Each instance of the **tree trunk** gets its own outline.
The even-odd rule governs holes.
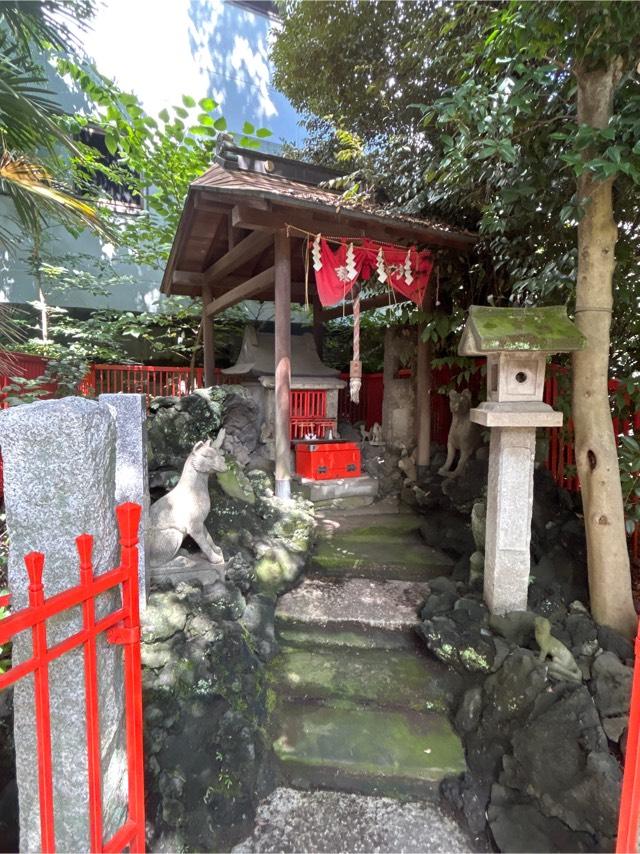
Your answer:
[[[617,228],[613,215],[612,194],[613,179],[596,182],[586,170],[578,181],[578,196],[585,211],[578,226],[578,261],[576,303],[576,323],[587,339],[586,349],[573,353],[573,409],[577,467],[581,485],[587,543],[589,584],[592,613],[597,622],[607,625],[628,636],[636,632],[637,619],[632,599],[630,569],[615,437],[613,432],[608,392],[608,374],[611,315],[613,303],[613,277]],[[606,70],[578,71],[578,123],[600,128],[607,126],[612,110],[617,71],[616,63],[612,63]],[[585,159],[593,154],[587,151]]]

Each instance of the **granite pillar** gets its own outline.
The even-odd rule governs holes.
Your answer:
[[[530,565],[530,550],[536,427],[492,427],[491,434],[487,499],[484,586],[484,599],[492,613],[501,614],[516,610],[526,610]]]
[[[114,507],[116,426],[112,411],[103,404],[76,396],[15,407],[0,414],[0,444],[3,456],[6,515],[10,542],[8,576],[13,611],[27,606],[28,580],[23,558],[32,549],[45,552],[43,580],[45,595],[50,596],[79,583],[79,564],[74,537],[86,531],[94,536],[94,573],[98,575],[116,566],[118,555]],[[56,851],[90,851],[89,830],[85,695],[82,648],[57,658],[49,667],[51,729]],[[97,646],[98,680],[103,788],[104,839],[109,837],[126,818],[127,794],[122,649],[99,638]],[[40,851],[39,806],[33,680],[27,677],[16,684],[14,692],[14,726],[20,823],[20,850]],[[81,610],[76,608],[48,621],[47,634],[49,647],[81,629]],[[13,666],[31,655],[31,638],[19,634],[13,645]],[[102,595],[96,602],[97,619],[117,607],[118,597],[115,593]]]
[[[139,539],[139,596],[140,610],[144,611],[149,592],[150,575],[149,570],[149,550],[146,532],[148,524],[149,501],[146,414],[146,396],[141,394],[101,394],[98,401],[113,407],[115,413],[117,437],[116,446],[115,503],[134,502],[142,506],[142,512]]]

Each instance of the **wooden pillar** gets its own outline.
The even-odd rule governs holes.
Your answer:
[[[274,424],[275,446],[275,495],[282,498],[289,498],[291,494],[290,475],[290,395],[291,373],[291,252],[289,239],[284,232],[278,231],[275,235],[275,403]]]
[[[432,346],[431,341],[424,341],[422,337],[425,328],[424,324],[419,324],[418,330],[416,376],[416,438],[417,442],[416,459],[417,472],[419,481],[426,473],[429,465],[431,449],[431,424]],[[433,294],[428,290],[421,308],[425,311],[431,311],[433,304]]]
[[[205,387],[209,387],[215,384],[215,353],[214,322],[213,317],[206,316],[206,308],[213,299],[212,291],[210,287],[204,287],[202,297],[202,329],[203,349],[204,381]]]
[[[313,293],[313,333],[316,349],[321,360],[323,359],[324,325],[322,313],[323,313],[323,308],[318,297],[317,293]]]

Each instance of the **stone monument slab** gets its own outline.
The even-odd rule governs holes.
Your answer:
[[[94,536],[93,564],[96,576],[114,567],[117,562],[117,531],[114,512],[116,425],[109,407],[76,396],[15,407],[0,414],[0,444],[3,456],[5,501],[10,542],[8,576],[13,611],[28,604],[28,580],[23,557],[33,549],[45,553],[43,583],[46,597],[67,589],[79,583],[79,563],[74,538],[84,531]],[[56,659],[49,668],[53,778],[56,848],[60,851],[90,851],[84,671],[81,648]],[[122,648],[108,645],[103,635],[98,639],[97,654],[103,788],[104,835],[106,839],[126,820],[127,788],[122,657]],[[36,736],[32,679],[18,681],[14,690],[14,727],[20,823],[20,850],[40,851],[40,836]],[[76,608],[48,621],[47,634],[49,647],[81,629],[81,612]],[[17,636],[13,645],[13,666],[31,655],[30,637]],[[96,604],[96,618],[117,607],[117,593],[101,595]]]
[[[103,394],[98,397],[100,403],[112,406],[115,412],[117,437],[116,446],[115,503],[132,502],[139,504],[142,508],[141,522],[139,536],[139,587],[140,611],[144,610],[149,592],[149,546],[146,531],[148,526],[149,502],[146,415],[146,396],[141,394]]]

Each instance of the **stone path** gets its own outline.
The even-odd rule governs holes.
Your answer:
[[[471,842],[454,821],[442,812],[439,807],[428,803],[403,803],[387,798],[376,798],[338,792],[303,792],[288,788],[279,788],[259,806],[256,821],[256,827],[252,836],[234,848],[234,852],[334,852],[472,852]]]
[[[465,769],[462,746],[450,723],[446,712],[460,691],[458,677],[438,662],[427,657],[413,632],[428,588],[425,582],[450,568],[450,558],[421,542],[419,528],[422,518],[406,513],[363,513],[322,519],[320,539],[314,558],[313,573],[300,586],[280,599],[276,613],[276,629],[282,651],[270,667],[270,687],[275,705],[274,747],[284,782],[305,794],[281,788],[262,806],[255,835],[236,850],[257,851],[455,851],[472,850],[451,821],[432,805],[387,800],[391,798],[437,801],[440,781]],[[348,827],[360,815],[359,833],[349,835]],[[344,816],[344,834],[337,821],[328,819],[332,812]]]

